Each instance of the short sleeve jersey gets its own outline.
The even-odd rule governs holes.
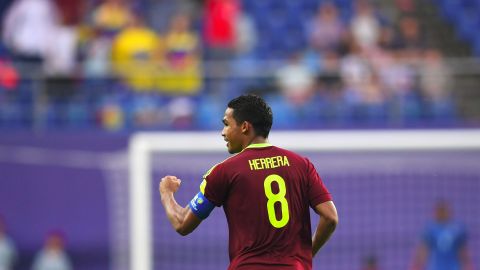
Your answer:
[[[229,227],[229,248],[230,264],[229,269],[247,269],[251,270],[274,269],[312,269],[312,247],[310,213],[309,208],[333,199],[310,161],[292,152],[267,144],[255,144],[249,146],[240,153],[216,165],[205,174],[201,189],[207,199],[217,206],[223,206]]]
[[[428,226],[424,234],[424,242],[428,247],[430,251],[427,270],[461,270],[460,257],[460,251],[466,244],[466,232],[465,228],[462,224],[455,222],[440,223],[436,222]]]

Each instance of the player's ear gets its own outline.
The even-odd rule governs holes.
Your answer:
[[[249,131],[252,127],[250,123],[246,121],[245,121],[243,122],[242,122],[241,126],[241,130],[243,134],[245,134],[249,132]]]

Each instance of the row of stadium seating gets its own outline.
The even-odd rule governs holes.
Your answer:
[[[72,130],[85,129],[114,130],[185,129],[221,129],[221,119],[225,106],[225,100],[211,95],[203,95],[189,98],[169,97],[156,93],[137,93],[112,85],[107,93],[94,92],[99,89],[88,91],[86,86],[68,99],[52,97],[40,107],[35,106],[27,87],[18,95],[0,90],[0,129],[21,129],[27,127],[34,127],[52,130]],[[369,104],[355,102],[347,93],[339,99],[333,99],[327,95],[319,93],[304,105],[297,106],[289,102],[286,98],[276,94],[267,94],[266,99],[270,103],[275,114],[275,127],[283,129],[298,128],[333,128],[380,127],[447,126],[455,125],[459,120],[455,112],[454,103],[447,101],[441,104],[429,104],[416,95],[392,98],[383,103]],[[175,107],[181,107],[186,112],[176,112]]]
[[[443,18],[454,27],[460,39],[467,42],[472,46],[474,54],[480,58],[480,0],[432,0],[439,6],[440,12]]]
[[[284,56],[307,48],[307,24],[317,12],[322,3],[327,2],[332,2],[337,6],[341,18],[344,22],[348,22],[352,16],[353,12],[353,4],[352,0],[308,0],[303,1],[287,0],[262,0],[258,1],[252,0],[244,0],[242,3],[243,10],[252,17],[261,38],[258,42],[257,47],[257,57],[264,58],[272,58]]]
[[[259,57],[277,56],[283,53],[294,52],[306,47],[306,23],[316,12],[321,4],[328,1],[335,3],[338,8],[343,21],[348,22],[353,14],[354,3],[350,0],[307,0],[303,1],[285,0],[273,1],[275,0],[263,0],[259,1],[251,0],[245,0],[242,2],[244,11],[252,16],[256,24],[262,38],[259,42],[257,51]],[[471,45],[476,56],[480,56],[480,0],[432,0],[435,4],[439,6],[441,14],[447,22],[453,25],[460,39],[466,41]]]

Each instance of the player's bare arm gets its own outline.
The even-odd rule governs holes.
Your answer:
[[[320,249],[328,240],[335,230],[338,223],[338,216],[335,205],[332,201],[328,201],[317,205],[314,210],[320,217],[320,219],[315,232],[313,236],[312,243],[312,251],[313,257]]]
[[[413,262],[410,268],[412,270],[419,270],[425,268],[425,266],[427,259],[429,251],[427,246],[423,243],[421,243],[421,244],[416,251],[415,256],[414,254]]]
[[[165,209],[168,218],[173,227],[179,234],[183,235],[187,235],[193,231],[201,222],[202,220],[193,213],[188,205],[185,207],[180,206],[176,201],[174,197],[174,193],[178,190],[181,184],[181,180],[174,176],[166,176],[161,179],[159,186],[161,201]]]
[[[465,246],[461,248],[459,252],[459,256],[461,263],[462,270],[473,270],[474,268],[474,266],[469,252],[466,246]]]

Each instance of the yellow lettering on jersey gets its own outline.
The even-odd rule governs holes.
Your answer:
[[[265,159],[260,159],[261,168],[260,166],[259,170],[260,169],[268,168],[268,164],[266,163]]]
[[[273,164],[272,163],[272,158],[269,157],[265,158],[266,165],[267,163],[266,169],[273,168],[274,168]]]
[[[255,170],[254,169],[255,164],[253,160],[248,160],[250,167],[251,170]]]
[[[256,159],[248,160],[249,164],[251,170],[271,169],[279,167],[290,166],[287,156],[276,156],[272,157],[269,157]]]
[[[255,162],[256,169],[263,169],[263,168],[259,159],[256,159],[254,160]]]
[[[270,164],[271,164],[271,168],[274,168],[279,167],[279,163],[277,161],[277,157],[273,157],[271,158],[266,158],[268,159]]]
[[[284,166],[290,166],[287,156],[283,156],[283,162]],[[281,160],[281,157],[280,158]]]

